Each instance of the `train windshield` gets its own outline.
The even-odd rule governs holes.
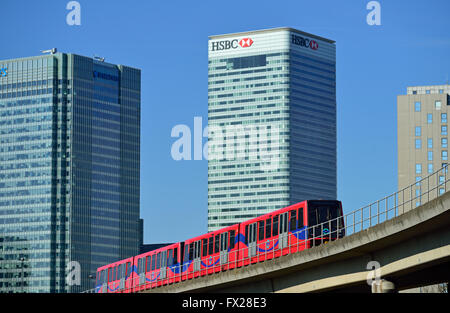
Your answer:
[[[309,201],[308,204],[308,226],[310,226],[310,236],[319,237],[331,234],[332,237],[339,237],[343,236],[343,221],[342,217],[341,212],[340,202],[336,201]],[[339,232],[336,231],[339,229]]]
[[[320,204],[313,206],[314,207],[309,206],[308,218],[309,226],[312,226],[321,224],[337,218],[340,216],[340,208],[338,204],[337,203],[335,204]]]

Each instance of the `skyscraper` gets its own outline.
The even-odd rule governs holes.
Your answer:
[[[140,138],[140,70],[73,54],[57,53],[48,55],[0,61],[0,292],[76,292],[93,287],[94,281],[88,277],[100,266],[138,253]],[[24,276],[21,270],[26,267]]]
[[[400,190],[417,182],[412,195],[406,194],[404,200],[408,201],[411,196],[416,199],[413,207],[421,204],[421,189],[436,188],[438,194],[445,192],[444,186],[437,187],[438,183],[433,180],[430,182],[419,182],[426,177],[448,164],[448,125],[450,97],[450,85],[441,85],[407,87],[407,95],[400,95],[397,97],[398,139],[398,188]],[[445,173],[440,173],[436,178],[442,183],[445,179]],[[422,183],[428,184],[422,187]]]
[[[209,158],[208,163],[208,230],[212,231],[307,199],[336,199],[336,82],[335,42],[331,40],[290,28],[277,28],[248,32],[211,36],[209,42],[208,95]],[[271,157],[270,166],[266,166],[265,154]],[[215,141],[215,134],[222,138]]]

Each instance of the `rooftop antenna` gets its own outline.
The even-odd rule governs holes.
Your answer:
[[[103,57],[94,56],[94,59],[98,61],[103,62],[105,61],[105,58]]]
[[[40,52],[44,54],[46,53],[50,53],[52,55],[56,53],[57,52],[57,48],[53,48],[49,50],[43,50]]]

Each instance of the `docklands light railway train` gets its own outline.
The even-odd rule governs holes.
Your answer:
[[[294,253],[344,237],[345,233],[342,205],[340,201],[328,200],[307,200],[240,223],[193,238],[103,266],[97,269],[95,291],[99,293],[125,293],[141,291],[220,272],[227,271],[244,266],[248,266],[285,255]]]

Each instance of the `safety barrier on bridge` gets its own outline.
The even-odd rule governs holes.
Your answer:
[[[214,274],[222,271],[235,269],[241,267],[250,266],[255,263],[266,261],[294,253],[298,253],[306,249],[340,239],[344,237],[364,230],[398,216],[436,198],[446,192],[448,180],[447,175],[448,170],[447,165],[437,171],[407,187],[357,210],[321,224],[301,229],[296,234],[296,241],[292,243],[292,234],[287,237],[287,244],[283,245],[277,244],[278,238],[264,241],[270,247],[279,247],[271,250],[260,251],[256,248],[256,254],[242,257],[248,248],[232,251],[229,255],[235,254],[232,262],[213,265],[208,268],[200,268],[193,272],[183,271],[183,265],[177,264],[168,268],[166,272],[177,273],[163,278],[147,278],[144,273],[136,273],[136,277],[128,278],[122,286],[113,286],[118,289],[113,292],[132,293],[174,284],[183,281]],[[87,293],[108,292],[108,284],[86,291]],[[304,240],[297,240],[297,238],[304,238]]]

